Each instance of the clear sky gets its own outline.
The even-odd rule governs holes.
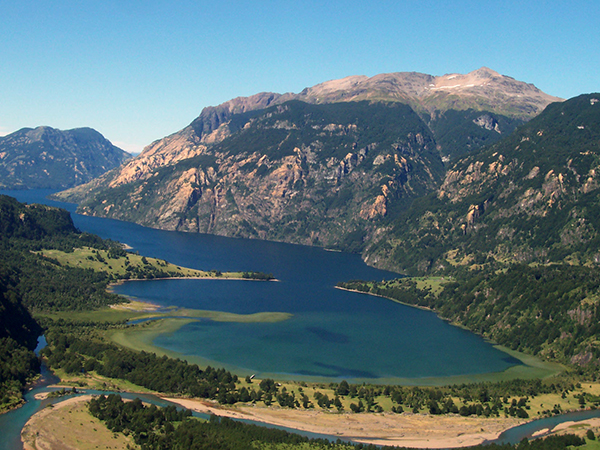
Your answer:
[[[565,98],[600,90],[600,4],[599,0],[573,2],[520,0],[437,1],[425,0],[367,1],[161,0],[60,0],[54,1],[0,0],[0,136],[27,127],[46,125],[62,129],[88,126],[96,129],[115,144],[129,151],[140,151],[145,145],[187,126],[204,107],[263,91],[296,92],[324,81],[352,75],[372,75],[389,72],[415,71],[435,75],[469,72],[483,66],[536,86],[549,94]]]

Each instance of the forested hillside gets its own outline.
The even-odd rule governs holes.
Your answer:
[[[437,191],[418,199],[366,253],[367,261],[412,274],[443,272],[455,266],[490,265],[515,262],[548,264],[552,262],[580,264],[597,264],[600,260],[600,183],[600,94],[588,94],[548,106],[544,112],[498,143],[460,159],[449,168],[443,182]]]
[[[121,301],[118,297],[106,292],[107,275],[86,270],[64,267],[35,253],[42,249],[59,249],[72,252],[74,247],[84,246],[106,248],[115,244],[106,243],[95,236],[80,232],[75,228],[68,211],[41,205],[25,205],[8,196],[0,196],[0,410],[21,402],[21,391],[25,383],[39,371],[39,363],[33,352],[42,329],[30,314],[34,311],[47,311],[89,309]]]
[[[226,404],[234,401],[228,396],[235,390],[234,377],[222,369],[201,369],[196,365],[189,365],[185,362],[122,349],[105,341],[97,331],[125,326],[119,322],[111,324],[92,322],[74,324],[68,321],[70,312],[91,311],[128,300],[107,291],[108,284],[117,277],[125,279],[185,276],[181,268],[148,258],[127,254],[119,243],[108,241],[76,229],[68,212],[57,208],[34,204],[29,206],[7,196],[0,196],[0,412],[21,403],[23,387],[39,372],[39,361],[33,352],[39,336],[44,332],[49,345],[44,351],[51,369],[61,369],[68,373],[80,373],[82,369],[96,371],[107,377],[125,379],[157,391],[183,393],[202,397],[217,398]],[[55,250],[68,254],[80,252],[83,246],[93,262],[90,268],[81,268],[68,265],[46,255],[56,254]],[[269,280],[273,277],[263,273],[243,272],[236,276],[249,279]],[[119,275],[108,266],[125,261],[126,269]],[[179,372],[181,377],[174,376],[174,371]],[[230,275],[218,273],[222,278]]]
[[[499,271],[483,269],[454,272],[454,276],[441,282],[441,288],[438,292],[419,285],[411,278],[384,282],[358,282],[340,283],[341,287],[391,298],[407,304],[431,308],[440,316],[512,349],[588,368],[592,372],[596,370],[600,351],[598,340],[600,331],[600,268],[565,265],[533,266],[518,264]]]

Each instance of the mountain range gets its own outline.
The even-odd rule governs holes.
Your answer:
[[[263,93],[207,108],[184,129],[149,145],[140,156],[84,185],[59,193],[61,199],[78,203],[82,213],[136,222],[158,228],[301,243],[358,252],[372,265],[410,273],[425,273],[455,266],[507,260],[546,262],[573,258],[587,261],[599,257],[586,247],[595,237],[592,213],[578,205],[585,198],[594,203],[597,94],[566,101],[545,94],[533,86],[484,68],[465,75],[455,74],[438,77],[415,73],[382,74],[371,78],[357,76],[323,83],[296,94]]]
[[[132,156],[113,145],[98,132],[90,128],[79,128],[65,131],[44,126],[33,128],[25,128],[0,138],[0,189],[63,189],[85,183],[120,165]]]

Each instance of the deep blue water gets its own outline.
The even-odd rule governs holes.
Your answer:
[[[422,378],[486,373],[504,370],[520,362],[496,349],[476,335],[448,324],[430,312],[398,304],[385,299],[334,289],[336,282],[354,279],[389,279],[398,275],[368,267],[357,255],[326,251],[320,248],[261,241],[155,230],[130,223],[73,214],[74,223],[79,229],[128,244],[141,254],[164,259],[179,265],[207,270],[214,269],[224,271],[252,270],[272,273],[280,282],[208,280],[164,280],[129,282],[115,288],[115,292],[160,304],[244,314],[267,311],[290,312],[293,318],[279,323],[227,323],[204,320],[184,326],[178,332],[156,338],[155,344],[191,358],[200,358],[240,372],[295,378],[312,377],[354,380]],[[14,191],[9,193],[24,202],[42,202],[64,207],[73,212],[76,206],[44,200],[47,191]]]

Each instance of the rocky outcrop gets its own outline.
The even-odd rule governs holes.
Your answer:
[[[431,132],[414,111],[406,105],[357,102],[328,105],[314,105],[294,101],[236,117],[237,130],[219,142],[207,144],[189,126],[186,131],[149,146],[142,155],[122,167],[87,185],[62,193],[60,198],[80,201],[80,212],[134,221],[147,226],[176,230],[258,238],[359,249],[383,221],[389,219],[390,212],[407,204],[414,198],[435,188],[441,179],[443,166]],[[219,124],[216,130],[234,126]],[[383,125],[389,133],[378,132]]]
[[[450,167],[435,195],[415,201],[415,206],[391,233],[368,250],[368,257],[390,262],[392,253],[399,255],[397,263],[416,271],[435,271],[453,264],[471,264],[475,261],[515,261],[528,263],[571,262],[586,262],[596,264],[600,259],[600,227],[597,219],[600,164],[600,107],[590,100],[596,96],[584,95],[564,102],[552,104],[540,115],[497,144],[459,160]]]
[[[444,172],[442,157],[447,159],[499,139],[556,99],[527,84],[484,68],[466,75],[454,74],[437,77],[418,73],[390,73],[372,77],[354,76],[322,83],[295,94],[260,93],[249,97],[240,97],[214,107],[204,108],[198,118],[181,131],[149,145],[140,156],[120,168],[88,184],[60,194],[62,199],[79,203],[81,212],[112,217],[161,228],[278,240],[338,247],[348,250],[361,250],[399,215],[416,198],[437,189]],[[483,176],[487,168],[474,166],[468,176],[474,178]],[[460,187],[446,183],[448,196]],[[476,226],[478,218],[473,212],[472,225]],[[493,171],[508,170],[502,165]],[[455,174],[462,177],[462,169]]]

